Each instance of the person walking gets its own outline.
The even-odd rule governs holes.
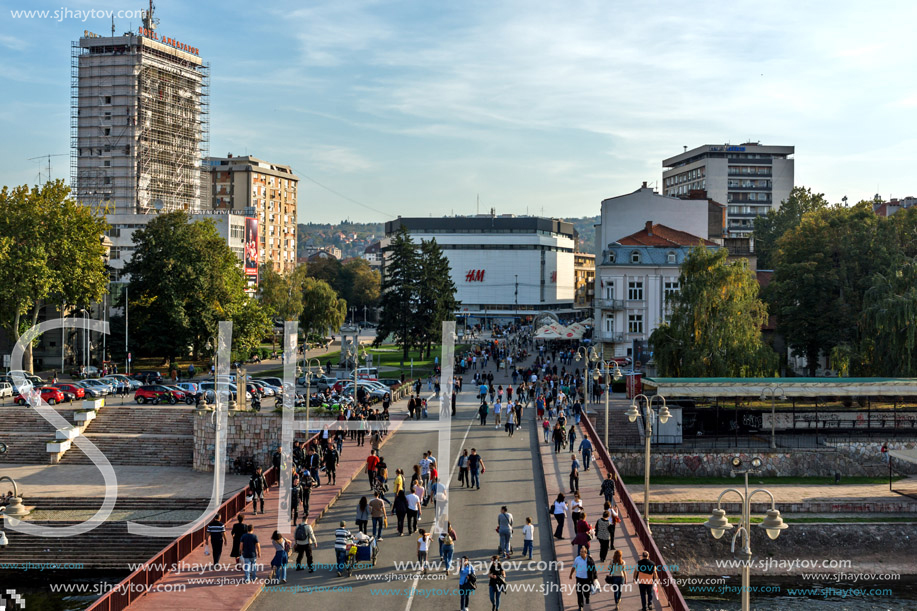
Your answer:
[[[555,424],[552,434],[552,439],[554,443],[554,450],[555,454],[559,453],[561,448],[565,441],[565,430],[559,422]]]
[[[403,491],[405,484],[404,477],[404,473],[402,469],[398,468],[396,470],[396,474],[393,485],[393,490],[397,498],[398,493]]]
[[[478,455],[475,448],[472,448],[469,457],[469,469],[471,480],[471,485],[475,485],[477,490],[480,490],[480,485],[479,472],[484,474],[485,468],[484,462],[480,455]]]
[[[246,532],[240,539],[242,558],[243,570],[245,574],[245,583],[249,583],[257,578],[257,561],[261,555],[261,551],[260,544],[257,537],[254,533],[252,523],[246,526]]]
[[[397,517],[397,529],[399,537],[404,535],[404,522],[409,510],[404,488],[397,492],[392,508],[392,513]]]
[[[366,468],[371,491],[374,488],[376,479],[376,469],[380,460],[375,450],[371,450],[370,454],[366,460]]]
[[[542,424],[544,439],[545,443],[550,443],[551,427],[548,418],[544,418]]]
[[[571,511],[571,517],[575,528],[577,522],[581,519],[581,515],[584,511],[584,504],[579,493],[575,492],[573,496],[570,507]]]
[[[426,532],[422,527],[418,531],[420,536],[417,541],[417,556],[419,565],[422,569],[423,574],[427,573],[428,565],[427,567],[429,546],[432,538],[430,534]]]
[[[412,491],[411,493],[406,495],[407,509],[407,521],[408,535],[412,534],[417,529],[418,521],[422,514],[421,503],[420,497]]]
[[[588,436],[584,435],[583,440],[580,442],[579,449],[581,453],[584,471],[588,471],[591,463],[593,450],[593,445]]]
[[[458,465],[458,479],[464,489],[466,485],[470,488],[470,480],[468,472],[469,469],[468,464],[468,451],[466,448],[462,453],[458,460],[457,467]]]
[[[633,577],[634,582],[638,584],[641,600],[641,611],[647,611],[652,608],[653,599],[654,585],[658,577],[655,563],[650,560],[648,551],[643,551],[641,557],[634,570]]]
[[[498,515],[497,531],[499,535],[499,553],[505,558],[510,558],[512,554],[511,543],[514,522],[512,514],[508,512],[507,506],[502,506]]]
[[[527,554],[531,561],[533,556],[534,536],[534,529],[531,517],[526,517],[526,522],[523,528],[523,548],[522,555],[524,558]]]
[[[499,400],[494,403],[494,407],[495,429],[498,429],[501,421],[502,404]]]
[[[240,512],[237,516],[237,523],[232,526],[231,533],[233,543],[230,555],[235,561],[235,568],[240,568],[241,546],[241,538],[247,531],[247,526],[244,522],[244,513]]]
[[[588,554],[588,548],[581,547],[571,569],[569,577],[572,578],[575,576],[578,610],[582,611],[585,605],[590,604],[590,596],[595,573],[596,573],[595,563]]]
[[[279,583],[286,583],[286,571],[289,558],[290,542],[278,531],[274,531],[271,538],[275,552],[274,556],[271,561],[272,570],[270,579],[279,581]]]
[[[207,526],[206,531],[210,539],[210,544],[214,568],[219,568],[220,560],[222,553],[224,544],[226,543],[226,531],[224,523],[220,519],[218,513]]]
[[[355,521],[358,531],[364,534],[367,534],[367,526],[370,515],[367,498],[364,495],[360,500],[357,508]]]
[[[579,520],[575,522],[574,527],[575,536],[570,544],[578,546],[577,553],[579,553],[579,549],[583,548],[590,549],[590,542],[592,539],[594,534],[591,526],[587,520],[587,515],[584,510],[583,512],[579,514]]]
[[[611,542],[611,524],[609,519],[610,515],[608,510],[603,512],[601,519],[597,520],[594,527],[595,537],[599,542],[600,546],[600,562],[604,564]]]
[[[615,535],[616,525],[621,522],[618,510],[615,506],[611,506],[608,508],[609,514],[609,528],[610,538],[613,546]],[[605,505],[608,505],[607,501]]]
[[[487,424],[488,407],[487,402],[483,400],[478,410],[478,414],[480,419],[480,425],[483,426]]]
[[[378,489],[374,494],[374,499],[369,503],[370,513],[372,521],[372,536],[378,541],[382,541],[383,528],[387,526],[387,511],[385,502],[382,500],[380,491]]]
[[[600,493],[604,498],[606,502],[614,506],[615,481],[611,472],[607,472],[606,478],[602,483],[600,490]]]
[[[293,525],[295,525],[298,521],[299,508],[302,497],[302,487],[299,476],[294,470],[291,480],[290,511],[290,517]]]
[[[439,535],[439,550],[444,572],[449,572],[452,568],[452,560],[454,552],[454,544],[457,540],[456,533],[452,527],[451,522],[447,521],[446,530]]]
[[[504,569],[497,556],[493,555],[488,573],[489,579],[489,588],[490,600],[492,604],[492,611],[498,611],[500,607],[502,595],[506,589],[506,574]]]
[[[571,454],[571,468],[569,476],[570,492],[575,494],[579,489],[579,469],[580,465],[575,455],[576,454]]]
[[[564,524],[568,507],[563,493],[559,493],[553,503],[551,512],[557,524],[554,533],[554,539],[563,540]]]
[[[513,437],[515,432],[516,420],[517,416],[515,410],[514,411],[511,406],[507,411],[506,421],[507,427],[507,432],[509,437]]]
[[[353,545],[353,536],[347,528],[345,521],[340,521],[339,526],[335,531],[335,547],[337,576],[342,576],[342,572],[346,565],[347,554],[348,546]]]
[[[253,499],[253,514],[257,512],[258,501],[260,500],[260,513],[264,514],[264,495],[268,490],[267,482],[259,466],[251,477],[249,484],[249,486]]]
[[[571,451],[573,451],[577,436],[575,424],[571,424],[569,428],[568,439],[570,446]]]
[[[340,459],[339,453],[333,445],[329,444],[323,455],[324,468],[328,479],[328,484],[333,485],[336,483],[336,468],[339,463]]]
[[[302,561],[304,553],[306,555],[309,573],[314,572],[313,555],[313,550],[317,545],[317,541],[315,536],[313,527],[304,521],[304,522],[297,527],[294,534],[295,544],[295,549],[297,556],[295,566],[297,571],[303,570]]]
[[[614,597],[615,609],[617,609],[623,593],[623,585],[627,583],[626,567],[621,550],[616,549],[613,554],[612,563],[609,573],[606,577],[605,581],[612,586],[612,590]]]
[[[469,601],[471,593],[475,590],[476,584],[476,580],[475,571],[467,556],[463,556],[460,561],[459,580],[460,611],[469,611]]]

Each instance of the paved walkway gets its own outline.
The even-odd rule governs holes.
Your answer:
[[[885,484],[817,485],[781,485],[767,484],[767,488],[773,492],[779,503],[820,502],[900,502],[907,499],[889,490],[889,485]],[[720,493],[726,488],[744,486],[743,480],[736,478],[734,482],[714,485],[654,485],[650,479],[650,503],[669,502],[695,502],[716,501]],[[628,488],[636,501],[643,502],[643,484],[629,484]],[[757,487],[757,482],[751,477],[748,485]],[[731,501],[736,497],[729,496],[724,500]]]
[[[590,542],[590,553],[597,565],[602,590],[592,595],[589,611],[598,611],[615,608],[612,587],[605,583],[615,549],[621,550],[627,570],[627,579],[620,605],[621,609],[640,609],[640,597],[638,588],[632,583],[632,573],[641,552],[630,517],[621,510],[622,522],[616,526],[613,544],[604,563],[599,559],[599,544],[597,540]],[[554,454],[553,443],[545,443],[542,435],[540,448],[549,503],[553,503],[558,493],[563,492],[569,505],[573,494],[569,494],[570,448]],[[579,487],[588,521],[593,526],[603,513],[604,498],[599,491],[605,475],[597,466],[595,460],[588,471],[580,470]],[[554,540],[556,558],[563,563],[561,583],[574,582],[569,577],[569,569],[575,557],[576,546],[570,543],[575,534],[574,527],[568,513],[565,525],[565,540]],[[577,609],[577,598],[575,592],[565,591],[563,598],[563,608],[568,609]],[[659,593],[664,602],[655,601],[653,608],[659,610],[668,605],[664,592],[660,587]],[[580,428],[577,446],[585,433]],[[616,503],[620,499],[616,492]],[[582,460],[577,452],[578,460]]]
[[[23,496],[60,497],[105,497],[104,479],[95,465],[59,465],[3,465],[2,474],[12,477],[16,481]],[[137,466],[112,465],[118,480],[118,497],[144,497],[209,498],[212,487],[213,474],[197,472],[185,467]],[[227,473],[224,497],[231,496],[248,484],[248,477]]]
[[[132,611],[191,610],[237,611],[248,607],[261,590],[263,584],[257,581],[248,584],[240,583],[243,574],[239,571],[229,568],[221,570],[193,570],[197,567],[206,567],[212,563],[212,557],[204,555],[204,546],[199,546],[181,562],[192,569],[187,571],[170,571],[159,583],[162,588],[171,589],[180,586],[185,590],[176,592],[151,592],[129,606]],[[314,489],[311,494],[309,523],[314,525],[338,498],[349,483],[364,473],[365,460],[370,448],[368,439],[362,448],[349,439],[344,442],[343,455],[337,469],[336,485],[325,484],[324,473],[322,486]],[[250,506],[246,506],[246,523],[253,524],[262,549],[261,563],[263,568],[258,573],[259,577],[266,577],[270,572],[270,561],[273,556],[273,548],[270,536],[276,528],[279,494],[275,485],[266,496],[264,514],[255,515]],[[383,440],[383,446],[390,440],[401,425],[401,420],[392,422],[388,434]],[[228,555],[232,545],[227,545],[220,561],[221,565],[229,565],[233,561]],[[199,578],[214,579],[211,583],[199,584],[190,582]],[[227,522],[227,531],[233,524]],[[289,539],[293,533],[284,533]],[[227,541],[231,543],[231,538],[227,533]]]

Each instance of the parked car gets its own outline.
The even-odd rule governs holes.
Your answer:
[[[94,366],[90,365],[88,366],[82,366],[76,369],[71,370],[70,375],[74,378],[83,378],[96,377],[100,375],[100,370]]]
[[[390,389],[386,388],[384,390],[374,386],[371,386],[362,381],[360,381],[357,388],[364,388],[370,397],[381,400],[385,394],[390,393]],[[354,386],[352,382],[343,388],[343,394],[346,396],[353,396],[354,392]]]
[[[87,379],[82,381],[85,389],[86,385],[103,391],[103,395],[113,394],[114,388],[111,384],[95,379]]]
[[[68,383],[59,383],[54,386],[65,392],[73,393],[76,399],[81,399],[85,398],[86,391],[83,387],[76,384]]]
[[[392,390],[394,390],[401,386],[401,380],[396,378],[381,378],[377,381],[388,386]]]
[[[280,389],[281,393],[283,388],[283,382],[282,378],[278,377],[260,377],[255,379],[256,381],[260,381],[276,389]]]
[[[13,388],[11,383],[7,382],[0,382],[0,398],[7,397],[12,397],[14,393],[13,392]]]
[[[340,391],[343,386],[343,381],[333,376],[323,375],[321,376],[313,376],[310,382],[310,387],[319,391],[323,391],[327,388],[331,388],[334,390]],[[301,376],[297,381],[298,385],[306,386],[305,376]]]
[[[70,384],[84,388],[85,397],[94,398],[104,397],[107,393],[104,388],[94,386],[89,384],[84,380],[80,381],[75,381]]]
[[[52,405],[63,402],[65,398],[62,392],[57,388],[45,386],[38,389],[41,397],[47,404]],[[28,405],[28,400],[22,394],[18,394],[14,399],[14,402],[20,405]]]
[[[211,381],[200,382],[200,387],[201,391],[205,392],[215,392],[215,382]],[[238,392],[238,387],[234,384],[230,383],[226,385],[230,393],[235,396]],[[246,391],[246,398],[249,402],[252,398],[252,394]]]
[[[274,396],[278,394],[275,388],[259,380],[251,380],[247,385],[247,389],[251,392],[253,388],[258,390],[258,393],[264,396]]]
[[[173,388],[162,385],[147,385],[141,387],[135,391],[134,400],[139,404],[153,403],[154,404],[164,403],[175,404],[179,402],[187,402],[189,395],[178,388]]]
[[[159,371],[138,371],[131,375],[132,378],[148,385],[158,383],[162,381],[162,377]]]

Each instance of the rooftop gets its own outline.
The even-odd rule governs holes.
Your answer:
[[[617,240],[617,244],[628,246],[677,247],[685,246],[690,247],[696,246],[700,243],[706,246],[717,246],[716,243],[689,233],[671,228],[661,224],[654,224],[648,220],[644,229],[638,232]]]

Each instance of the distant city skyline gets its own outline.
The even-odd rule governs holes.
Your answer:
[[[795,183],[825,193],[830,202],[917,195],[911,168],[916,142],[917,87],[908,80],[917,52],[908,42],[917,5],[891,4],[773,2],[765,8],[719,1],[697,5],[579,2],[560,5],[515,2],[431,4],[351,1],[261,6],[232,1],[217,5],[157,1],[158,33],[195,47],[211,66],[211,155],[249,154],[291,166],[300,177],[299,222],[384,221],[403,216],[469,214],[490,212],[573,218],[598,214],[602,199],[635,191],[644,180],[661,191],[662,160],[702,144],[754,141],[795,146]],[[0,0],[0,82],[6,94],[0,112],[0,184],[12,186],[46,179],[47,162],[29,157],[69,154],[70,44],[87,30],[110,36],[110,19],[13,18],[12,11],[61,10],[60,3]],[[73,10],[120,11],[146,9],[146,2],[78,1],[65,7]],[[69,158],[51,157],[52,177],[69,179]],[[115,20],[116,33],[140,27],[140,18]]]

